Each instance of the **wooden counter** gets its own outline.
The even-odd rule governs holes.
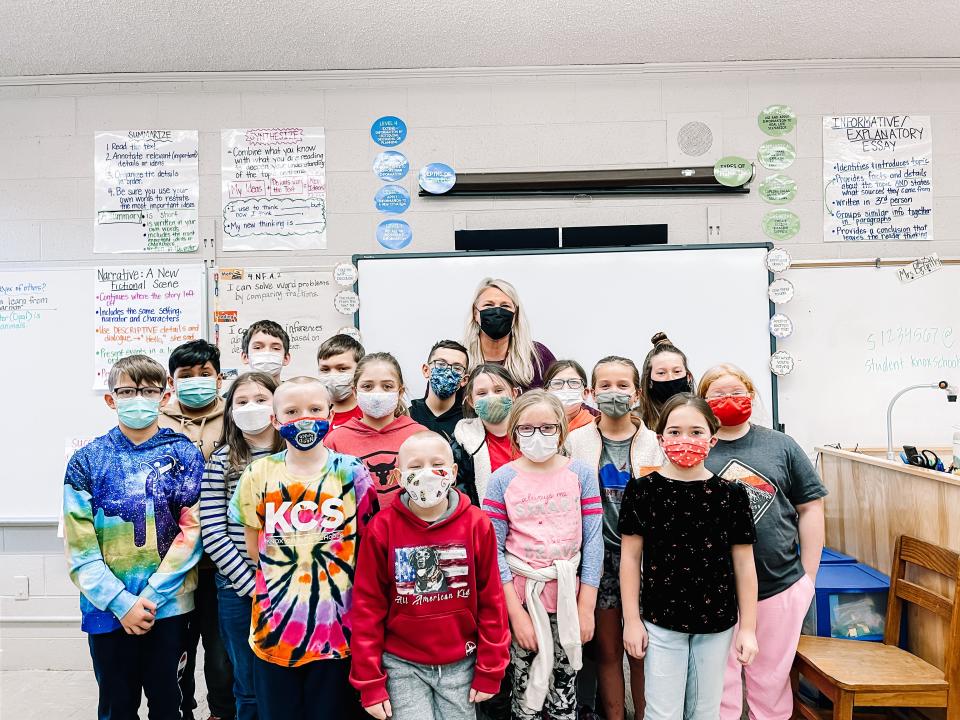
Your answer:
[[[921,469],[875,456],[818,446],[820,474],[830,494],[826,499],[826,544],[886,574],[890,574],[896,537],[905,534],[960,552],[960,476]],[[910,651],[943,669],[946,636],[948,625],[945,619],[911,608],[908,618]],[[953,585],[935,574],[914,569],[909,579],[952,598],[955,591]]]

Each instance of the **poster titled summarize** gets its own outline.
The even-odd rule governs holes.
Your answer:
[[[166,367],[169,354],[177,345],[203,336],[204,264],[157,264],[97,267],[94,280],[95,312],[94,334],[95,366],[94,389],[105,388],[110,368],[120,357],[132,354],[148,354]]]
[[[325,138],[323,128],[261,128],[222,130],[222,200],[223,250],[297,250],[326,248]]]
[[[341,288],[334,282],[332,270],[309,270],[278,268],[218,268],[214,276],[216,305],[214,312],[215,340],[221,351],[221,367],[226,377],[244,371],[241,363],[242,337],[247,327],[258,320],[272,319],[284,327],[290,337],[291,365],[282,370],[285,378],[301,375],[317,375],[316,352],[321,342],[336,333],[343,324],[343,317],[334,308],[333,297]]]
[[[152,130],[98,131],[95,136],[95,253],[171,252],[192,252],[198,248],[197,226],[199,185],[198,160],[198,133],[194,131]]]
[[[824,241],[933,240],[932,135],[930,116],[895,115],[847,115],[823,117],[824,197]]]

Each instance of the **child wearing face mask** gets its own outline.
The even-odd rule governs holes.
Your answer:
[[[693,375],[690,371],[686,355],[672,343],[665,333],[659,332],[651,338],[653,346],[644,360],[640,388],[640,414],[647,427],[656,427],[662,406],[673,395],[683,392],[694,392]]]
[[[101,717],[136,718],[143,688],[151,717],[180,718],[181,712],[178,679],[187,630],[187,620],[194,607],[195,567],[201,552],[199,520],[197,514],[204,457],[184,435],[157,426],[160,408],[169,400],[164,367],[145,355],[131,355],[116,362],[110,370],[105,403],[118,414],[118,425],[73,454],[66,469],[63,498],[64,529],[67,563],[71,579],[80,591],[81,628],[86,634],[99,691],[98,710]]]
[[[408,416],[403,397],[405,391],[401,369],[397,360],[390,353],[372,353],[364,356],[357,365],[354,375],[353,386],[362,415],[331,431],[324,442],[330,450],[358,457],[364,463],[374,480],[380,510],[389,507],[401,490],[392,471],[397,467],[397,456],[401,444],[410,436],[426,429]]]
[[[351,682],[360,692],[365,711],[379,720],[474,720],[476,703],[489,699],[497,691],[509,661],[510,636],[497,563],[497,541],[489,519],[454,487],[457,470],[449,444],[438,434],[426,430],[408,437],[400,446],[396,473],[402,491],[397,500],[373,519],[361,545],[354,594]]]
[[[470,374],[464,390],[464,419],[457,424],[454,431],[454,454],[460,469],[460,486],[477,504],[483,499],[491,474],[511,460],[516,459],[518,454],[510,439],[508,431],[508,420],[511,408],[520,390],[510,374],[504,367],[492,364],[482,364],[475,367]]]
[[[427,428],[444,436],[448,442],[452,440],[456,425],[463,418],[462,395],[461,391],[467,380],[467,373],[469,360],[466,348],[458,342],[450,340],[442,340],[434,344],[422,369],[423,376],[427,381],[427,388],[424,398],[413,400],[410,409],[410,417]]]
[[[353,385],[353,379],[357,365],[365,354],[364,347],[354,338],[345,334],[337,334],[326,340],[320,345],[317,356],[319,378],[328,384],[334,401],[334,413],[331,423],[331,429],[335,429],[353,419],[362,417],[362,411],[358,405]]]
[[[576,675],[582,664],[582,644],[593,638],[596,597],[602,571],[603,543],[601,525],[602,512],[596,474],[590,466],[559,454],[566,435],[566,415],[559,400],[543,390],[533,390],[516,400],[509,416],[508,433],[522,456],[500,468],[491,478],[482,506],[494,524],[498,542],[498,560],[512,632],[512,717],[522,720],[544,717],[567,720],[576,717]]]
[[[253,462],[242,475],[229,507],[229,518],[245,527],[245,545],[256,570],[249,643],[255,655],[253,678],[260,720],[337,720],[350,716],[356,702],[349,685],[350,632],[357,547],[373,508],[374,491],[368,471],[356,458],[330,451],[321,443],[329,429],[333,403],[327,386],[316,378],[298,377],[284,382],[273,395],[273,426],[286,443],[286,450]]]
[[[233,669],[233,693],[236,700],[236,720],[257,720],[257,710],[253,679],[254,656],[248,642],[255,578],[255,567],[246,550],[243,526],[229,518],[228,509],[241,474],[251,462],[281,451],[285,444],[271,423],[273,396],[277,386],[272,376],[265,373],[251,372],[237,376],[226,394],[223,433],[220,445],[207,462],[201,487],[200,518],[204,550],[217,567],[216,584],[221,636]]]
[[[244,332],[241,343],[241,360],[244,365],[248,365],[251,371],[263,372],[272,375],[275,381],[279,384],[282,368],[290,364],[290,343],[289,336],[282,326],[272,320],[262,320],[253,323]]]
[[[718,478],[703,465],[721,425],[705,401],[687,392],[671,397],[663,406],[656,434],[667,459],[663,467],[643,478],[631,480],[623,499],[619,527],[622,537],[621,587],[624,623],[624,644],[631,657],[645,659],[645,720],[716,720],[720,709],[724,671],[732,642],[740,665],[749,665],[758,653],[756,634],[757,579],[752,556],[756,536],[746,489]]]
[[[586,373],[582,366],[574,360],[556,360],[548,369],[543,379],[544,387],[560,401],[564,408],[570,433],[593,422],[599,413],[584,403],[589,388]]]
[[[623,720],[625,713],[621,598],[619,580],[621,557],[621,540],[618,528],[621,504],[626,487],[632,477],[641,477],[662,465],[663,457],[655,433],[630,411],[639,401],[640,379],[638,369],[632,360],[618,356],[606,356],[592,369],[591,392],[601,414],[597,420],[572,432],[566,444],[568,454],[597,470],[603,511],[604,570],[597,597],[596,634],[593,646],[598,687],[604,716],[610,720]],[[642,662],[628,657],[631,690],[638,717],[643,713],[644,679]]]

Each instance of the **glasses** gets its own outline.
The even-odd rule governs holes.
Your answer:
[[[582,390],[585,386],[583,381],[577,378],[573,379],[553,379],[548,384],[548,389],[555,390],[561,390],[567,387],[573,390]]]
[[[159,400],[164,392],[163,388],[153,386],[141,387],[123,386],[125,387],[118,387],[113,390],[113,395],[118,399],[126,400],[134,398],[138,395],[150,400]]]
[[[559,432],[560,426],[559,424],[544,424],[539,426],[526,424],[521,424],[516,427],[516,431],[517,435],[525,437],[531,437],[537,430],[544,436],[551,436],[555,435]]]
[[[467,368],[463,364],[455,363],[451,364],[441,359],[436,359],[427,364],[431,367],[441,369],[451,368],[453,371],[462,375],[466,373]]]

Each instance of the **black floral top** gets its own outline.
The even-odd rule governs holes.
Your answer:
[[[643,536],[643,544],[641,605],[644,620],[670,630],[692,634],[723,632],[737,623],[738,611],[731,547],[738,544],[753,544],[757,540],[747,493],[741,485],[724,481],[716,476],[704,481],[684,481],[668,479],[655,472],[643,478],[630,480],[622,501],[619,524],[620,534]]]

